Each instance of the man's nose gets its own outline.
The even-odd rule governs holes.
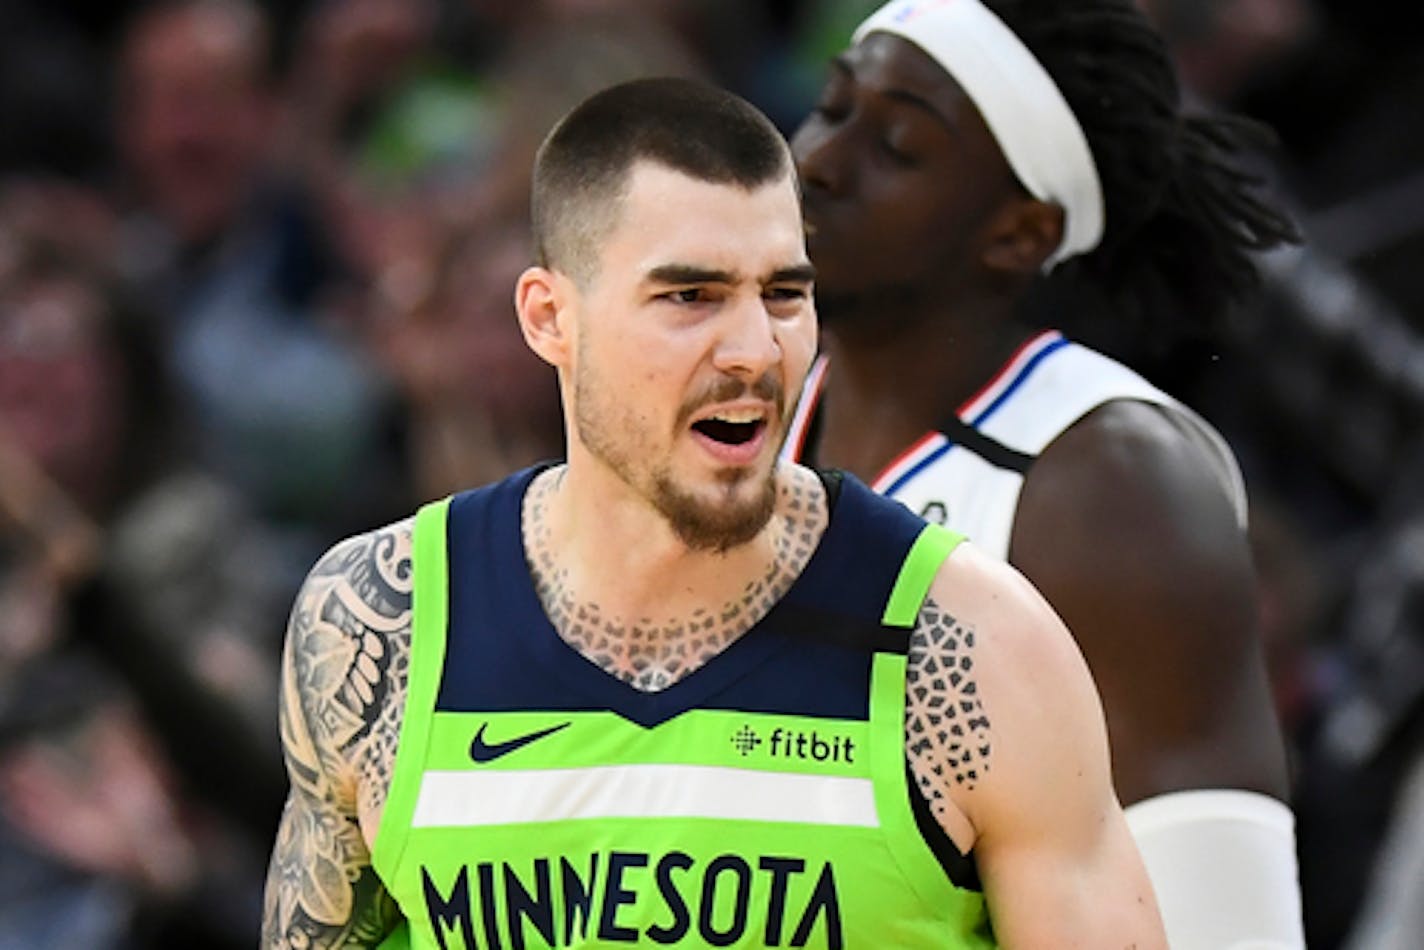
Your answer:
[[[797,133],[793,141],[793,151],[803,188],[807,191],[823,191],[835,194],[843,192],[849,181],[850,170],[845,160],[844,131],[825,127],[822,121],[813,117]]]
[[[723,372],[745,378],[757,379],[781,360],[781,347],[775,331],[774,319],[760,295],[748,295],[747,299],[740,301],[725,313],[727,322],[714,354],[714,365]]]

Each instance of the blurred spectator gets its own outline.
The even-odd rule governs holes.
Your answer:
[[[227,946],[232,935],[255,937],[262,837],[270,833],[281,800],[281,774],[275,767],[275,639],[284,587],[267,577],[244,585],[229,556],[256,535],[221,488],[183,469],[180,433],[163,386],[162,364],[149,333],[94,255],[108,230],[100,201],[72,189],[9,181],[0,192],[0,815],[0,947],[40,948],[146,946]],[[54,225],[66,209],[88,212],[67,218],[68,233]]]
[[[429,289],[402,313],[391,313],[383,323],[379,345],[405,395],[410,412],[408,437],[413,478],[419,497],[439,497],[561,453],[561,417],[555,378],[524,346],[514,317],[510,286],[529,261],[526,236],[518,227],[486,227],[465,233],[452,232],[419,263],[408,261],[406,267],[430,267]]]
[[[492,117],[482,71],[454,56],[455,40],[442,35],[447,25],[436,0],[319,0],[301,23],[289,84],[293,113],[288,131],[296,159],[317,182],[327,185],[355,184],[367,192],[402,191],[412,180],[464,173],[478,164]]]
[[[1183,82],[1202,98],[1221,105],[1236,104],[1243,91],[1308,43],[1319,26],[1320,13],[1314,0],[1141,0],[1141,6],[1155,21],[1171,45]]]
[[[0,130],[0,173],[58,174],[97,180],[107,167],[109,146],[104,136],[104,90],[101,52],[77,29],[63,20],[46,15],[29,0],[14,0],[0,5]]]
[[[202,461],[235,486],[259,513],[285,529],[285,550],[267,552],[285,566],[295,585],[306,565],[334,536],[384,515],[395,485],[387,442],[390,418],[383,381],[327,311],[328,293],[341,271],[301,183],[281,175],[272,155],[278,119],[267,26],[259,7],[241,0],[169,0],[146,7],[127,25],[118,54],[117,140],[123,165],[124,230],[121,246],[127,271],[170,322],[166,328],[176,382],[194,412]]]

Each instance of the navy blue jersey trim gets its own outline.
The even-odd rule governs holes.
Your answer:
[[[829,524],[800,577],[760,622],[710,661],[670,687],[656,692],[643,692],[597,666],[564,641],[550,623],[535,591],[522,542],[521,515],[524,495],[539,469],[529,469],[494,485],[455,496],[450,505],[450,632],[436,709],[467,712],[542,709],[553,711],[608,710],[649,728],[693,708],[715,708],[841,718],[864,718],[868,707],[869,665],[875,651],[904,652],[909,644],[904,630],[884,631],[879,620],[903,559],[924,524],[898,503],[881,498],[849,476],[832,475],[835,496]]]

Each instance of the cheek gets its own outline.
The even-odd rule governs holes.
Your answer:
[[[813,308],[806,316],[787,326],[778,336],[788,381],[802,378],[808,371],[818,346],[818,322]]]
[[[871,195],[867,203],[873,214],[872,230],[877,240],[867,241],[868,249],[878,247],[881,256],[922,261],[935,248],[954,238],[960,223],[949,208],[925,200],[927,195],[919,189],[908,187],[887,188],[878,195]]]

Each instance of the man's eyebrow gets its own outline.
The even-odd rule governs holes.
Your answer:
[[[739,276],[730,271],[683,264],[666,264],[653,267],[647,274],[646,279],[651,282],[665,284],[707,284],[716,283],[729,284],[736,283]]]
[[[929,115],[952,132],[957,132],[958,128],[952,118],[939,108],[928,98],[910,90],[897,87],[878,89],[872,87],[871,91],[881,96],[910,106]],[[845,53],[831,57],[830,64],[834,69],[850,79],[856,80],[855,70]]]
[[[672,285],[722,284],[736,284],[740,279],[740,275],[733,271],[682,264],[666,264],[654,267],[647,273],[646,280],[652,283]],[[789,283],[813,283],[815,279],[815,267],[807,262],[774,269],[761,280],[762,284]]]
[[[784,283],[802,283],[809,284],[814,282],[816,270],[811,263],[804,263],[774,270],[763,283],[769,284]]]

